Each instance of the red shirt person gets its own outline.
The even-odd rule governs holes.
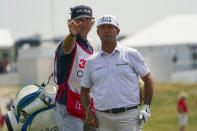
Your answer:
[[[188,117],[188,107],[185,100],[187,96],[188,95],[184,92],[183,91],[180,95],[180,97],[177,103],[177,110],[179,117],[180,131],[184,131],[185,126],[187,125]]]
[[[179,113],[188,113],[188,108],[186,103],[184,99],[186,98],[183,99],[180,99],[178,100],[177,109]]]
[[[0,129],[4,127],[4,116],[1,111],[1,108],[0,110]]]

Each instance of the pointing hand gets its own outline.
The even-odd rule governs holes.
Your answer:
[[[80,22],[81,23],[76,23],[74,20],[70,20],[68,23],[69,30],[71,35],[75,35],[80,31],[82,23]]]

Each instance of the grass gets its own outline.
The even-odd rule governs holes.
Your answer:
[[[151,117],[147,123],[145,123],[143,131],[178,131],[179,129],[179,125],[176,106],[177,102],[180,92],[185,91],[188,95],[188,96],[186,100],[188,106],[189,112],[188,123],[186,127],[185,131],[197,131],[197,106],[195,103],[197,99],[197,83],[173,83],[169,84],[165,83],[156,83],[155,86],[154,91],[154,95],[151,107]]]
[[[189,116],[188,123],[186,127],[185,131],[197,131],[197,107],[195,103],[197,99],[197,83],[156,83],[155,86],[154,91],[154,95],[151,107],[151,117],[148,122],[144,125],[143,131],[179,131],[179,126],[177,112],[176,105],[180,92],[185,91],[188,95],[186,101],[188,105],[189,112]]]

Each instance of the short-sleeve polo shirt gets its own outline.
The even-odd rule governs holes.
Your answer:
[[[94,105],[96,109],[101,110],[105,110],[113,108],[125,107],[130,106],[137,105],[140,103],[139,88],[138,80],[139,76],[143,77],[149,73],[149,69],[139,53],[136,49],[124,47],[117,43],[117,45],[114,50],[111,54],[105,53],[102,49],[98,52],[89,57],[86,62],[84,73],[84,75],[81,82],[81,86],[87,88],[91,88],[91,92],[94,100]]]

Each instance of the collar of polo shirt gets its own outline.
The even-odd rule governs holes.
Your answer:
[[[121,47],[118,42],[117,42],[116,46],[112,53],[110,54],[114,54],[116,51],[120,52]],[[109,54],[105,52],[102,50],[102,47],[100,50],[100,54],[99,52],[100,56],[103,56],[105,54]]]

